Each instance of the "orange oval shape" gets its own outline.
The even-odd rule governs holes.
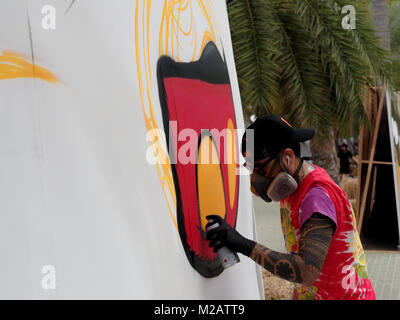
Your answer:
[[[205,136],[201,141],[199,147],[197,161],[197,191],[200,219],[201,227],[204,232],[207,221],[206,216],[212,214],[219,215],[223,218],[225,218],[226,211],[225,202],[224,188],[219,156],[213,140],[211,136]]]

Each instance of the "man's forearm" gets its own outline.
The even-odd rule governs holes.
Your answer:
[[[256,244],[250,255],[253,260],[272,273],[282,278],[292,282],[301,283],[307,286],[311,286],[319,276],[327,254],[332,236],[335,229],[335,224],[331,219],[318,213],[314,213],[304,224],[301,230],[301,235],[299,241],[299,247],[298,254],[293,255],[289,254],[280,253],[267,248],[259,244]]]
[[[301,283],[309,287],[315,281],[319,274],[319,270],[311,265],[306,265],[303,259],[299,255],[286,254],[271,250],[257,243],[252,252],[250,258],[267,270],[273,274],[291,282]]]

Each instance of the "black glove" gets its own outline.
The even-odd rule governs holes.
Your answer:
[[[213,248],[213,252],[215,252],[219,249],[225,246],[231,250],[235,252],[239,252],[249,257],[253,249],[256,244],[254,241],[247,239],[241,235],[233,228],[222,218],[218,215],[210,215],[205,218],[214,220],[206,224],[206,228],[215,223],[215,221],[219,222],[219,226],[207,232],[206,237],[207,240],[210,240],[209,246]]]

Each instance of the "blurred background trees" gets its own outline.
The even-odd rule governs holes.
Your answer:
[[[373,17],[379,22],[385,9],[387,18],[388,3],[382,4],[388,0],[356,0],[351,3],[355,10],[355,29],[347,28],[350,11],[343,10],[350,2],[339,0],[228,0],[227,4],[230,23],[232,41],[245,121],[249,124],[252,118],[274,112],[286,118],[295,126],[316,128],[316,136],[312,142],[313,162],[325,168],[337,182],[337,174],[335,138],[357,136],[360,125],[369,125],[369,119],[364,105],[369,87],[379,87],[382,83],[381,79],[387,79],[390,90],[396,85],[394,67],[395,56],[381,43],[379,37],[389,40],[388,30],[382,29],[384,36],[375,32]],[[399,20],[391,10],[391,28],[395,27]],[[390,6],[392,11],[398,5],[394,2]],[[373,16],[372,9],[378,10]]]
[[[400,0],[395,0],[389,1],[389,6],[388,10],[389,14],[390,38],[390,43],[391,57],[393,65],[393,85],[396,91],[400,91]]]

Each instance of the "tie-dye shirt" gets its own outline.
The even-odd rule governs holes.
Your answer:
[[[335,222],[336,226],[323,267],[319,276],[312,286],[306,287],[297,283],[293,298],[300,299],[322,300],[329,299],[375,299],[375,294],[371,282],[368,277],[366,261],[363,249],[356,226],[354,211],[344,192],[329,176],[324,169],[313,165],[314,169],[303,179],[295,193],[281,201],[281,222],[287,253],[298,254],[298,242],[302,225],[315,211],[325,215]]]

